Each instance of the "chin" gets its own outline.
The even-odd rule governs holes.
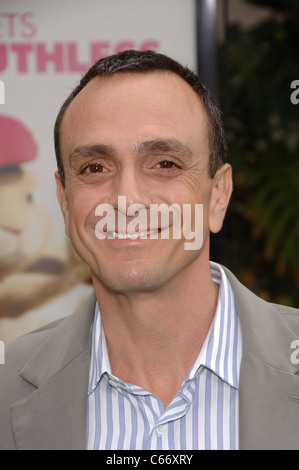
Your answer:
[[[155,270],[136,269],[130,270],[116,270],[107,272],[102,270],[96,276],[97,280],[95,282],[99,281],[107,288],[112,291],[121,293],[138,292],[146,291],[149,292],[160,288],[165,282],[165,276],[160,275],[159,271]]]

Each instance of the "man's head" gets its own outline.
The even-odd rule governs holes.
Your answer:
[[[99,282],[112,290],[127,291],[153,290],[162,286],[181,273],[183,277],[190,269],[199,269],[201,263],[207,263],[209,255],[209,233],[220,230],[231,193],[231,168],[226,162],[226,145],[219,112],[208,93],[195,74],[165,56],[151,52],[127,51],[100,61],[93,66],[64,104],[58,116],[55,127],[55,143],[59,170],[56,174],[58,196],[64,217],[67,233],[80,257],[90,266],[94,282]],[[170,206],[174,204],[182,210],[187,205],[193,209],[197,205],[203,205],[203,227],[195,227],[196,222],[193,210],[190,225],[191,230],[203,229],[203,244],[201,249],[188,252],[184,249],[184,239],[162,239],[163,225],[159,219],[147,234],[148,227],[140,229],[147,233],[145,239],[131,237],[127,227],[132,218],[126,208],[144,206],[148,219],[153,204]],[[97,208],[106,204],[114,208],[116,216],[123,212],[127,225],[123,230],[116,223],[114,239],[98,240],[95,234],[98,219]],[[119,208],[119,196],[125,196],[127,206]],[[154,232],[162,235],[156,239],[150,237]]]

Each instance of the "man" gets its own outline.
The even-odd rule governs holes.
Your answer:
[[[298,329],[297,310],[266,303],[252,294],[225,268],[209,261],[209,233],[220,231],[232,191],[231,167],[226,161],[226,146],[219,113],[205,88],[194,74],[167,57],[151,52],[127,51],[100,61],[92,67],[62,107],[55,124],[55,145],[58,164],[57,193],[65,222],[66,232],[79,255],[90,267],[95,294],[79,311],[54,324],[19,339],[6,349],[6,364],[0,368],[0,448],[5,449],[146,449],[154,450],[211,449],[299,449],[299,379],[296,375],[298,368],[290,358]],[[176,209],[169,213],[169,227],[159,218],[152,225],[151,210],[156,206]],[[186,249],[186,237],[201,230],[201,245]],[[174,211],[189,215],[190,232],[184,232],[183,219],[179,226]],[[147,215],[131,228],[138,207]],[[109,208],[113,208],[113,217],[98,225]],[[195,209],[203,207],[199,224]],[[173,236],[178,229],[187,236]]]

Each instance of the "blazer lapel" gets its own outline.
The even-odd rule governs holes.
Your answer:
[[[228,270],[224,268],[230,280],[234,293],[241,325],[243,347],[243,351],[240,375],[240,398],[239,415],[240,437],[240,450],[266,449],[268,450],[299,449],[299,385],[298,366],[291,363],[291,343],[298,338],[285,321],[279,310],[284,308],[267,303],[253,294],[241,284]]]
[[[95,298],[93,294],[87,303],[81,309],[58,324],[22,370],[19,375],[28,383],[28,389],[33,390],[26,398],[12,405],[11,412],[12,426],[17,449],[22,450],[83,450],[86,446],[87,395],[90,357],[89,351],[90,329],[94,313],[95,303]]]

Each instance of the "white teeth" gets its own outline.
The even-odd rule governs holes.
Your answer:
[[[143,232],[137,233],[137,232],[133,234],[123,233],[113,232],[113,237],[111,238],[126,239],[137,239],[138,237],[142,237],[146,236],[151,232]]]

